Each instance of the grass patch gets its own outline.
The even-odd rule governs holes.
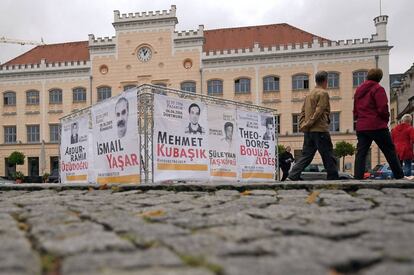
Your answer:
[[[60,272],[61,259],[58,257],[54,255],[50,254],[44,254],[42,255],[41,256],[41,260],[42,274],[50,275],[59,274]]]
[[[207,262],[204,257],[200,256],[184,255],[180,255],[181,260],[186,264],[189,266],[194,267],[203,267],[209,270],[218,275],[222,275],[223,269],[221,266]]]
[[[145,241],[141,239],[135,235],[130,233],[124,233],[126,234],[122,234],[118,235],[120,238],[132,243],[137,247],[141,248],[142,249],[147,249],[157,247],[159,246],[159,242],[157,240]]]

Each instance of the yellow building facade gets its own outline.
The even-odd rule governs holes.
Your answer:
[[[369,68],[380,67],[384,72],[384,78],[381,84],[389,91],[389,47],[386,36],[387,15],[374,18],[376,33],[369,38],[340,41],[334,41],[311,34],[286,24],[280,24],[213,30],[205,30],[202,24],[196,30],[177,32],[176,6],[171,6],[171,10],[123,14],[115,10],[113,24],[115,33],[113,37],[98,38],[91,34],[86,41],[39,46],[3,64],[0,70],[0,91],[3,95],[3,102],[0,106],[2,117],[0,152],[0,175],[7,176],[11,171],[6,159],[12,151],[22,151],[26,156],[25,164],[16,167],[25,174],[35,176],[58,168],[59,140],[57,132],[60,117],[73,111],[81,109],[120,92],[128,87],[148,83],[255,104],[277,109],[279,114],[279,144],[292,146],[296,155],[300,154],[304,136],[297,131],[297,118],[305,97],[314,86],[314,74],[322,69],[329,72],[332,123],[331,132],[333,143],[344,140],[356,144],[352,112],[353,106],[353,96],[356,86],[362,82]],[[384,161],[374,145],[371,151],[371,166]],[[345,162],[353,165],[353,157],[347,157]],[[313,162],[322,162],[318,156]],[[352,165],[346,165],[352,170]]]

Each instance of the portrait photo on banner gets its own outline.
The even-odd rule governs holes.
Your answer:
[[[211,180],[237,180],[237,149],[239,145],[239,137],[237,133],[236,112],[235,107],[231,105],[227,107],[212,105],[208,105],[208,112],[209,134],[209,147],[210,169],[210,174]]]
[[[169,180],[205,180],[209,175],[208,139],[207,128],[208,130],[207,110],[207,106],[201,101],[170,97],[159,95],[154,95],[154,138],[154,180],[158,182]]]
[[[275,142],[273,116],[271,114],[249,111],[237,110],[237,119],[240,137],[240,156],[238,164],[238,175],[242,181],[273,181],[275,177]]]
[[[97,180],[99,184],[112,183],[135,183],[139,182],[140,176],[140,167],[139,138],[137,122],[137,99],[136,92],[128,91],[120,94],[119,96],[108,99],[103,102],[92,107],[93,131],[93,136],[95,143],[94,157],[95,159],[94,166],[97,176]]]
[[[90,131],[89,126],[89,114],[85,112],[85,114],[66,119],[62,122],[61,131],[60,159],[61,181],[63,183],[77,182],[78,183],[84,183],[88,182],[88,175],[90,167],[90,163],[91,149],[89,145],[89,136]]]

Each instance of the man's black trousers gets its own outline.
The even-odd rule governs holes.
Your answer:
[[[327,172],[327,180],[333,180],[338,179],[338,171],[337,167],[336,160],[333,154],[333,147],[331,139],[329,132],[305,132],[304,137],[303,150],[302,155],[290,172],[288,177],[292,180],[299,180],[301,172],[311,163],[317,150],[321,156],[324,166]]]
[[[399,160],[396,153],[394,144],[393,143],[388,129],[380,129],[382,130],[362,131],[357,131],[357,137],[358,141],[357,146],[357,151],[355,159],[355,164],[354,177],[357,179],[362,179],[365,171],[366,159],[368,152],[373,141],[376,143],[384,155],[396,179],[404,178],[404,174]]]

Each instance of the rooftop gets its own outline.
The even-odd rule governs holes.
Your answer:
[[[74,61],[87,61],[91,58],[89,56],[88,41],[81,41],[77,42],[73,42],[53,44],[37,46],[32,49],[13,59],[1,65],[4,66],[17,65],[30,64],[40,64],[42,59],[46,59],[46,63],[67,62]]]
[[[316,37],[321,41],[329,41],[329,40],[315,35],[285,23],[281,24],[276,24],[244,27],[209,30],[204,31],[205,41],[203,48],[204,52],[223,50],[249,48],[253,48],[254,43],[259,43],[260,47],[265,47],[301,43],[312,43],[313,38]]]
[[[255,26],[232,28],[216,29],[204,31],[205,42],[203,46],[204,52],[225,50],[236,49],[253,48],[255,43],[259,43],[260,47],[265,47],[301,43],[312,43],[314,37],[316,37],[321,41],[330,41],[326,39],[307,32],[287,24],[278,24]],[[37,46],[23,54],[1,65],[3,66],[33,64],[40,64],[42,59],[45,59],[46,63],[66,62],[77,61],[87,61],[90,59],[88,45],[88,41],[80,41],[78,42],[71,42]]]

